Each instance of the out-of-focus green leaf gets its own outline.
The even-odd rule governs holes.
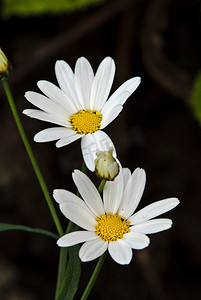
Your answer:
[[[76,245],[74,246],[69,248],[69,261],[68,261],[66,273],[62,284],[62,288],[61,292],[58,297],[57,300],[70,300],[74,299],[75,294],[78,288],[81,272],[81,261],[78,255],[78,250],[79,252],[80,245]]]
[[[192,97],[191,100],[194,111],[195,114],[201,125],[201,72],[199,72],[195,80],[192,93]]]
[[[67,11],[71,11],[86,7],[90,5],[92,5],[103,2],[105,0],[2,0],[2,11],[1,13],[3,18],[8,18],[12,16],[21,16],[23,17],[40,15],[45,14],[54,14],[63,13]]]
[[[32,228],[27,226],[21,225],[10,224],[4,223],[0,223],[0,231],[15,230],[19,230],[26,231],[30,232],[37,233],[45,235],[52,237],[56,239],[58,239],[58,235],[55,234],[49,231],[37,228]]]

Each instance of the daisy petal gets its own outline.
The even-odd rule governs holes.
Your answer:
[[[103,106],[101,110],[101,112],[104,117],[106,116],[106,117],[110,116],[110,113],[111,115],[116,106],[124,108],[122,107],[124,106],[120,103],[125,101],[122,101],[126,98],[127,98],[131,95],[127,92],[123,92],[125,93],[122,93],[118,99],[116,99],[115,103],[114,101],[112,102],[108,100]]]
[[[72,130],[69,129],[64,127],[53,127],[41,131],[37,133],[34,137],[34,141],[37,142],[47,142],[57,140],[65,137],[72,136],[73,134]]]
[[[132,249],[142,249],[148,246],[150,242],[149,236],[148,238],[145,234],[144,234],[136,232],[131,231],[125,234],[123,239],[129,244]]]
[[[131,215],[138,205],[144,190],[146,179],[145,171],[143,169],[137,168],[130,177],[129,180],[126,185],[124,191],[121,204],[118,212],[121,216],[127,219],[127,218],[131,216]]]
[[[123,189],[123,175],[121,171],[120,171],[119,175],[115,178],[113,182],[106,182],[106,183],[103,190],[103,198],[105,210],[105,212],[109,214],[109,213],[116,214],[119,207],[120,203],[122,199]]]
[[[81,247],[79,253],[80,260],[84,262],[93,260],[100,256],[106,251],[108,246],[108,242],[104,242],[101,238],[97,237],[97,239],[85,242]]]
[[[87,230],[94,231],[95,231],[96,221],[95,219],[96,217],[92,212],[87,206],[84,201],[79,198],[79,197],[68,191],[60,189],[56,189],[55,191],[54,189],[53,195],[54,199],[60,204],[60,209],[61,211],[65,216],[67,218],[81,227]]]
[[[22,113],[32,118],[33,118],[44,121],[52,123],[63,126],[71,128],[71,126],[67,121],[63,122],[60,120],[54,117],[48,113],[40,110],[34,109],[24,109]]]
[[[108,57],[106,57],[101,63],[99,66],[95,76],[94,79],[91,91],[90,105],[90,109],[99,111],[103,108],[102,107],[106,101],[110,92],[112,84],[114,79],[115,69],[115,64],[112,58]]]
[[[123,177],[124,181],[124,189],[131,175],[131,171],[127,168],[122,168]]]
[[[142,233],[147,234],[157,233],[158,232],[169,229],[172,225],[172,220],[164,218],[165,219],[160,218],[162,219],[155,219],[146,221],[142,223],[138,224],[135,225],[130,228],[132,232]]]
[[[70,135],[66,137],[62,138],[56,143],[56,147],[58,147],[59,148],[67,145],[82,137],[83,135],[75,133],[75,134]]]
[[[72,232],[65,235],[58,239],[57,244],[58,246],[63,247],[67,247],[72,246],[77,244],[82,243],[89,240],[96,239],[97,237],[97,236],[94,232],[88,231],[75,231],[77,232]]]
[[[122,105],[116,105],[112,110],[107,112],[108,113],[103,114],[103,120],[102,120],[100,129],[103,129],[104,128],[109,124],[118,116],[121,111],[122,111],[123,107]]]
[[[82,137],[81,143],[81,147],[84,160],[88,169],[92,171],[93,171],[95,170],[95,166],[94,162],[96,158],[96,155],[97,151],[108,151],[109,148],[114,148],[113,155],[116,159],[116,151],[114,145],[111,140],[108,136],[107,134],[100,130],[92,134],[88,134]]]
[[[67,110],[69,114],[74,114],[77,110],[73,102],[69,100],[65,93],[59,88],[55,85],[50,82],[43,80],[39,81],[38,80],[37,84],[41,91],[49,98],[55,102],[60,105],[66,110]]]
[[[133,78],[132,78],[123,83],[111,96],[106,103],[104,107],[104,112],[110,110],[110,109],[118,104],[124,105],[124,104],[130,95],[136,90],[139,85],[141,80],[140,77],[135,77]]]
[[[104,214],[105,213],[101,197],[97,189],[90,179],[85,174],[78,170],[75,170],[73,174],[72,175],[74,182],[77,187],[79,192],[86,203],[87,205],[97,217]]]
[[[92,68],[89,62],[86,58],[82,57],[77,60],[75,68],[75,85],[80,102],[81,106],[82,104],[83,109],[89,109],[89,101],[91,92],[92,82],[93,84],[94,74]]]
[[[55,71],[58,83],[59,83],[60,87],[64,92],[70,101],[76,106],[77,110],[83,109],[82,108],[80,105],[75,87],[75,79],[74,74],[72,70],[68,64],[64,61],[62,60],[58,60],[55,65]]]
[[[161,200],[153,203],[147,206],[139,211],[129,218],[129,220],[131,223],[131,225],[133,225],[141,223],[158,216],[172,209],[178,205],[179,204],[179,200],[176,198],[169,198],[167,199]]]
[[[52,115],[53,117],[58,118],[58,119],[63,121],[67,119],[71,115],[66,111],[59,105],[45,96],[41,94],[34,92],[32,92],[30,91],[25,93],[25,98],[31,103],[42,110]]]
[[[113,242],[109,242],[108,250],[112,258],[118,263],[122,265],[129,264],[132,258],[132,250],[129,244],[123,240],[121,239],[118,240]]]

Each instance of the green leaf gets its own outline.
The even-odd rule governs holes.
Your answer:
[[[15,230],[21,230],[30,232],[37,233],[49,236],[55,238],[53,239],[58,239],[59,237],[59,236],[53,233],[52,232],[37,228],[32,228],[27,226],[21,225],[10,224],[4,223],[0,223],[0,231]]]
[[[201,72],[199,72],[195,80],[192,92],[192,96],[191,97],[193,109],[196,116],[200,123],[201,125]]]
[[[104,0],[56,0],[58,1],[42,0],[3,0],[2,9],[1,7],[2,12],[2,16],[8,18],[12,16],[24,16],[22,17],[30,16],[46,14],[54,14],[63,13],[66,11],[72,11],[78,9],[84,8],[90,5],[99,3],[103,1]]]
[[[69,260],[67,266],[67,268],[62,285],[62,289],[61,292],[58,297],[57,300],[71,300],[73,299],[78,288],[81,272],[81,261],[78,255],[79,247],[81,246],[77,245],[76,245],[72,247],[69,247]]]

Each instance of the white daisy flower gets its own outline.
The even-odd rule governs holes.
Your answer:
[[[169,219],[164,218],[152,219],[172,209],[179,204],[178,198],[170,198],[158,201],[151,204],[133,214],[139,203],[144,190],[146,178],[144,169],[137,168],[131,175],[130,170],[123,168],[113,182],[107,182],[103,190],[103,202],[97,189],[88,177],[79,170],[75,170],[73,174],[73,179],[83,200],[69,191],[58,189],[54,190],[53,194],[55,199],[59,204],[62,212],[66,217],[84,230],[72,232],[61,237],[56,243],[61,247],[67,247],[84,242],[79,251],[79,257],[83,262],[93,260],[100,256],[107,250],[115,261],[120,264],[129,264],[132,257],[132,249],[142,249],[148,246],[150,241],[146,234],[156,233],[170,228],[173,222]]]
[[[30,117],[55,124],[60,126],[46,129],[41,131],[35,135],[34,140],[37,142],[47,142],[57,140],[56,147],[62,147],[67,145],[82,137],[81,143],[81,147],[84,160],[88,168],[94,172],[94,162],[97,151],[107,151],[110,147],[114,147],[113,143],[106,133],[102,131],[105,127],[115,119],[121,111],[127,99],[136,89],[140,83],[140,77],[131,78],[124,83],[108,98],[114,78],[115,70],[115,64],[113,58],[107,57],[101,62],[95,75],[90,64],[86,58],[82,57],[77,60],[74,73],[68,64],[64,61],[60,60],[55,63],[55,71],[59,87],[45,80],[38,81],[38,87],[45,95],[30,91],[26,92],[25,96],[27,100],[40,109],[26,109],[22,112]]]

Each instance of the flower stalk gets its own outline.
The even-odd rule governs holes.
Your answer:
[[[44,195],[49,208],[56,227],[59,234],[61,237],[63,234],[63,230],[55,209],[50,195],[43,177],[35,158],[35,157],[32,150],[27,138],[17,111],[12,95],[7,79],[3,79],[2,82],[8,101],[14,118],[18,129],[31,162],[36,175]]]
[[[91,291],[98,276],[105,260],[106,256],[107,253],[105,252],[99,259],[93,272],[91,277],[85,290],[81,298],[81,300],[86,300],[88,297]]]

